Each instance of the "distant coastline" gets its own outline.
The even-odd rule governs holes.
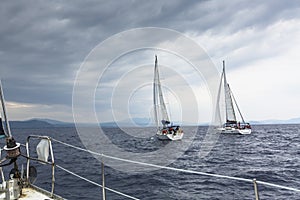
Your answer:
[[[56,120],[48,119],[40,119],[37,118],[28,120],[20,121],[10,121],[10,126],[13,128],[41,128],[62,127],[74,127],[75,125],[74,123],[68,122],[64,122]],[[108,122],[100,123],[101,127],[117,127],[119,126],[124,127],[128,127],[132,126],[134,121],[139,127],[148,126],[154,126],[154,124],[152,125],[149,119],[143,118],[138,118],[130,120],[126,120],[119,122]],[[293,119],[285,120],[270,120],[254,121],[250,121],[250,124],[255,125],[281,124],[300,124],[300,118],[291,118]],[[207,126],[210,124],[208,123],[203,123],[197,124],[189,123],[185,123],[181,125],[184,126]],[[93,126],[97,126],[99,124],[87,123],[80,123],[77,125],[85,127]]]

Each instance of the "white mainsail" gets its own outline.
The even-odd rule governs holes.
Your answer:
[[[164,100],[164,99],[161,86],[160,79],[159,75],[158,66],[157,56],[155,56],[155,62],[154,75],[153,92],[154,110],[155,119],[156,125],[159,130],[160,126],[160,120],[163,124],[164,127],[169,121],[169,118]]]
[[[223,61],[223,70],[222,74],[224,79],[224,85],[225,97],[226,113],[226,121],[232,121],[236,122],[237,121],[235,113],[234,108],[232,97],[231,91],[228,83],[227,82],[225,71],[225,61]]]
[[[222,86],[223,74],[224,76],[223,72],[222,72],[220,81],[218,90],[217,97],[215,112],[215,118],[214,120],[215,124],[213,125],[216,125],[220,127],[221,127],[223,123],[222,118],[220,105],[221,93]]]

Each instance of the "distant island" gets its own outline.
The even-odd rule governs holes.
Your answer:
[[[63,122],[55,120],[47,119],[29,119],[31,120],[19,121],[9,121],[11,128],[43,128],[60,127],[71,127],[75,125],[73,123]]]
[[[256,121],[250,121],[251,124],[258,124],[256,125],[261,124],[261,125],[266,124],[300,124],[300,117],[298,118],[293,118],[286,120],[280,120],[272,119],[268,120]]]
[[[35,118],[33,119],[21,121],[10,121],[10,126],[13,128],[41,128],[62,127],[74,127],[75,125],[74,123],[68,122],[64,122],[56,120],[50,119]],[[135,118],[131,119],[125,120],[118,122],[108,122],[100,123],[101,126],[104,127],[132,126],[134,124],[135,124],[142,127],[143,126],[153,126],[155,125],[150,123],[152,123],[150,119],[146,118]],[[291,118],[293,119],[285,120],[270,120],[254,121],[250,121],[251,125],[278,124],[300,124],[300,118]],[[97,124],[80,123],[79,126],[97,126]],[[190,123],[186,123],[182,125],[185,126],[183,125],[191,126],[197,126],[197,124]],[[210,124],[208,123],[200,123],[199,126],[207,126]]]

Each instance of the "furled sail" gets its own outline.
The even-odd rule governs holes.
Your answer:
[[[8,122],[6,114],[6,110],[4,97],[3,93],[1,79],[0,82],[0,98],[2,110],[2,113],[0,115],[1,121],[0,130],[1,128],[0,132],[0,136],[3,130],[4,134],[5,135],[1,137],[7,136],[5,137],[12,137],[10,130],[9,122]],[[2,123],[2,119],[1,116],[3,116],[3,119],[5,123],[5,127],[4,124]],[[1,115],[2,114],[4,115]]]
[[[5,133],[2,121],[2,119],[0,116],[0,138],[4,138],[5,137]]]

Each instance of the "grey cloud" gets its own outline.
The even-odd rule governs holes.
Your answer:
[[[252,27],[261,29],[279,20],[297,18],[299,17],[300,1],[294,1],[239,1],[235,0],[227,1],[170,1],[166,0],[154,1],[74,1],[70,2],[62,1],[1,1],[0,12],[0,75],[6,88],[7,100],[30,103],[59,104],[71,105],[72,95],[72,83],[82,61],[95,46],[113,34],[132,28],[150,26],[169,28],[184,32],[192,31],[198,34],[209,31],[214,32],[221,32],[225,34],[231,34],[245,28]]]

